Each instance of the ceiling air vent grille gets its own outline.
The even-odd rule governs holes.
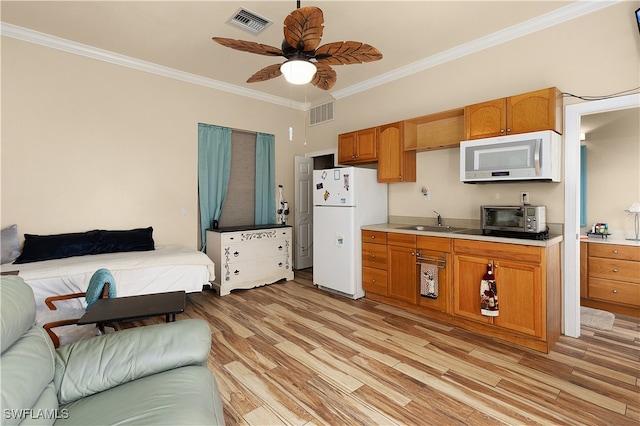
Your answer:
[[[260,33],[270,25],[273,22],[246,9],[241,8],[227,21],[228,23],[236,26],[252,34],[256,35]]]
[[[311,126],[323,123],[329,121],[333,120],[334,116],[334,102],[330,100],[330,102],[320,105],[313,107],[309,110],[309,125]]]

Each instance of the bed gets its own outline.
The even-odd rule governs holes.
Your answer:
[[[61,295],[86,291],[91,277],[99,268],[106,268],[111,272],[116,282],[117,297],[183,290],[188,293],[199,292],[215,280],[214,264],[205,253],[180,245],[163,245],[155,246],[151,243],[152,248],[125,250],[105,253],[77,255],[61,258],[20,263],[6,263],[1,265],[1,274],[18,273],[27,284],[33,288],[37,308],[44,308],[44,298],[54,295]],[[25,247],[33,240],[26,239]],[[84,303],[84,299],[79,299],[78,303]],[[104,233],[101,241],[105,242]]]

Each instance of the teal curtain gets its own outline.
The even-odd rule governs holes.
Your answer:
[[[583,227],[587,225],[587,217],[586,213],[587,199],[587,181],[586,183],[587,175],[586,173],[587,169],[586,157],[587,153],[586,145],[581,145],[580,148],[580,214],[580,226]]]
[[[212,221],[219,219],[229,183],[231,163],[231,129],[222,127],[198,123],[198,180],[202,250],[206,249],[206,230],[211,227]]]
[[[255,180],[255,224],[272,224],[276,223],[275,189],[275,136],[271,134],[257,133],[256,143]]]

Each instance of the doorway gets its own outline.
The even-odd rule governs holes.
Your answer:
[[[312,194],[313,174],[313,170],[318,170],[337,167],[337,149],[332,149],[308,153],[303,156],[298,156],[294,157],[294,168],[295,172],[294,181],[295,186],[294,197],[294,217],[295,221],[294,230],[295,241],[294,260],[294,269],[298,270],[313,267],[313,199]]]
[[[565,215],[563,263],[564,274],[563,289],[563,316],[564,334],[576,338],[580,336],[580,288],[579,284],[580,272],[580,210],[580,140],[581,116],[586,115],[629,108],[640,107],[640,93],[618,97],[569,105],[565,109],[565,157],[564,161],[565,173]]]

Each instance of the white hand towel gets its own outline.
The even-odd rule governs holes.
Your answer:
[[[427,297],[434,298],[434,299],[438,297],[438,267],[435,265],[424,263],[422,263],[420,275],[421,295]]]

